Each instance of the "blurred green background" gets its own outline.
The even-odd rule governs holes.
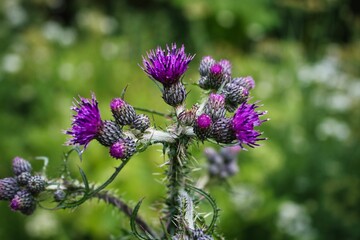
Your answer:
[[[240,173],[229,180],[232,191],[222,185],[213,185],[208,189],[216,199],[221,210],[219,229],[228,239],[298,239],[305,240],[360,239],[360,10],[356,0],[115,0],[104,1],[45,0],[1,0],[0,5],[0,133],[0,178],[11,175],[11,159],[18,155],[31,161],[37,170],[41,170],[41,162],[33,161],[36,156],[47,156],[50,160],[48,177],[57,177],[62,163],[62,154],[70,148],[63,146],[67,138],[60,130],[70,127],[72,98],[79,96],[90,97],[90,92],[95,91],[104,119],[110,118],[109,101],[120,94],[127,84],[126,100],[133,105],[165,112],[170,109],[162,101],[160,92],[139,67],[141,56],[154,47],[174,42],[185,44],[187,53],[197,53],[185,77],[185,82],[194,83],[198,80],[198,65],[203,55],[210,55],[219,60],[225,58],[233,62],[233,76],[253,76],[257,87],[252,91],[253,101],[260,99],[271,120],[261,127],[269,139],[259,148],[241,153],[239,157]],[[0,202],[0,239],[121,239],[123,228],[128,229],[128,218],[101,202],[93,200],[74,210],[48,211],[40,209],[29,217],[12,212],[5,201]],[[145,152],[136,155],[110,187],[132,205],[140,199],[146,197],[140,212],[158,228],[157,202],[166,194],[160,176],[153,173],[162,173],[165,169],[159,166],[164,161],[159,147],[153,146]],[[85,153],[83,163],[74,156],[69,163],[75,170],[78,164],[87,172],[90,181],[103,182],[118,163],[109,157],[106,149],[93,142]],[[189,85],[188,107],[200,99],[200,89]],[[206,166],[199,145],[192,149],[201,166]],[[165,124],[160,118],[154,118],[153,122],[160,126]],[[73,176],[80,179],[79,173],[73,170]]]

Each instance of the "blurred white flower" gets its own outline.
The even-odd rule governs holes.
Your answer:
[[[50,238],[58,234],[59,226],[59,225],[55,217],[55,215],[50,212],[46,211],[36,211],[36,213],[28,219],[25,226],[27,233],[31,236],[35,238],[39,238],[44,239]]]
[[[325,118],[317,127],[317,136],[321,139],[323,140],[332,137],[340,141],[343,141],[347,140],[350,136],[350,130],[349,126],[345,123],[340,121],[333,118]]]
[[[293,202],[288,201],[281,204],[278,210],[277,227],[283,232],[300,240],[309,240],[315,238],[315,234],[313,229],[311,225],[311,220],[306,211],[302,206],[297,204]]]
[[[59,75],[61,79],[66,80],[68,80],[67,81],[72,79],[74,75],[74,72],[75,68],[73,64],[68,62],[61,64],[58,70]]]
[[[46,39],[53,42],[56,42],[63,46],[69,46],[73,44],[76,40],[76,32],[74,29],[70,28],[66,28],[62,27],[59,23],[53,21],[49,21],[44,24],[44,25],[42,29],[43,34]]]
[[[5,16],[5,17],[12,26],[18,26],[23,24],[27,19],[27,13],[26,13],[24,8],[21,6],[17,0],[8,0],[3,3],[4,8],[2,10]]]
[[[235,19],[235,15],[232,11],[228,10],[222,10],[218,12],[216,17],[218,24],[222,27],[226,28],[230,28],[234,25]]]
[[[100,12],[87,10],[88,11],[82,11],[77,15],[77,19],[79,26],[88,30],[98,33],[105,34],[109,34],[113,33],[116,29],[118,25],[117,21],[114,18],[104,15]]]
[[[254,186],[250,185],[246,185],[242,184],[234,189],[234,193],[232,195],[232,201],[235,207],[241,215],[245,215],[247,217],[256,211],[261,206],[263,202],[263,198]]]
[[[20,56],[16,54],[7,54],[3,57],[2,62],[2,68],[4,72],[13,73],[15,73],[19,71],[22,67],[22,60]]]

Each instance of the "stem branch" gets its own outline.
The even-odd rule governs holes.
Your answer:
[[[103,200],[105,202],[114,206],[124,213],[126,215],[130,218],[133,212],[133,209],[130,207],[124,202],[119,198],[106,192],[102,192],[94,195],[93,197],[96,198]],[[155,238],[157,237],[156,233],[151,229],[143,219],[138,216],[137,215],[135,220],[136,222],[144,232],[146,232]]]

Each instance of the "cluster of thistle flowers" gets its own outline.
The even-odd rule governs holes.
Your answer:
[[[251,147],[258,146],[258,141],[266,138],[260,138],[261,133],[253,128],[260,125],[267,120],[259,120],[261,116],[267,112],[256,111],[257,105],[248,103],[249,91],[255,87],[254,80],[250,77],[242,77],[232,78],[230,61],[226,60],[216,61],[208,56],[202,59],[199,70],[201,78],[198,85],[205,90],[210,90],[210,94],[206,102],[200,105],[195,105],[189,110],[184,109],[184,103],[187,95],[185,87],[182,82],[182,77],[194,56],[185,54],[184,46],[177,48],[175,43],[165,50],[159,47],[155,50],[150,51],[143,59],[143,69],[151,79],[162,84],[162,97],[165,102],[176,109],[177,117],[180,124],[193,127],[193,131],[200,140],[211,138],[220,143],[228,144],[238,142],[241,147],[245,144]],[[102,120],[99,112],[97,99],[93,93],[92,100],[80,97],[80,101],[76,101],[72,109],[77,113],[73,117],[72,127],[65,132],[73,137],[68,141],[68,145],[84,145],[84,149],[92,139],[96,139],[103,145],[110,148],[110,155],[117,159],[127,159],[135,153],[136,137],[132,134],[128,134],[122,130],[123,126],[127,125],[141,133],[147,130],[150,125],[149,118],[143,114],[137,115],[133,107],[120,98],[113,99],[110,105],[114,120]],[[235,112],[231,117],[226,116],[227,112]]]
[[[230,147],[224,147],[217,151],[213,148],[209,147],[204,150],[204,153],[207,160],[208,168],[208,172],[210,176],[214,178],[225,179],[234,175],[240,170],[237,163],[237,157],[239,152],[241,148],[238,146],[232,146]]]
[[[150,121],[147,115],[141,114],[138,115],[132,106],[120,98],[114,98],[109,105],[115,120],[102,120],[95,95],[93,93],[92,100],[80,97],[80,101],[75,101],[74,105],[71,109],[77,113],[73,117],[72,128],[64,132],[72,136],[72,138],[66,143],[69,145],[84,145],[84,149],[91,141],[95,139],[104,146],[109,148],[109,152],[112,157],[116,159],[126,160],[132,156],[135,152],[136,139],[133,134],[127,135],[125,131],[123,131],[124,126],[128,126],[135,131],[134,132],[143,133],[150,125]]]
[[[258,141],[266,139],[260,137],[261,133],[253,128],[260,125],[267,120],[260,120],[260,116],[266,114],[266,112],[260,112],[256,111],[257,105],[248,103],[249,95],[250,90],[255,87],[255,83],[252,77],[238,77],[232,78],[231,65],[228,60],[223,60],[216,62],[211,56],[206,56],[201,61],[199,69],[200,75],[199,86],[205,90],[210,90],[210,94],[206,102],[200,112],[194,124],[194,131],[198,137],[202,140],[209,138],[213,139],[219,143],[228,144],[237,141],[241,147],[245,144],[251,147],[258,146]],[[235,114],[229,117],[227,116],[227,112],[231,113],[235,111]]]
[[[178,119],[181,124],[192,126],[195,133],[200,140],[211,138],[220,143],[229,144],[237,140],[241,148],[245,144],[251,147],[258,146],[257,141],[266,139],[260,137],[261,133],[253,129],[267,120],[260,120],[260,116],[267,113],[256,111],[257,105],[248,103],[249,91],[255,87],[255,81],[250,77],[240,77],[232,78],[231,67],[231,63],[227,60],[221,60],[217,63],[211,56],[207,56],[202,59],[199,69],[200,75],[199,86],[205,90],[210,90],[210,94],[205,104],[200,106],[195,105],[189,110],[185,110],[178,114]],[[184,103],[186,96],[186,91],[182,81],[182,76],[186,70],[189,63],[194,57],[185,54],[184,47],[177,49],[174,43],[171,48],[167,46],[167,53],[159,47],[154,51],[148,53],[148,59],[143,58],[143,70],[148,74],[150,78],[159,82],[163,85],[163,98],[165,102],[174,107],[179,107]],[[226,112],[233,112],[236,110],[235,114],[231,117],[226,117]]]
[[[32,166],[28,161],[23,159],[19,157],[14,157],[12,164],[13,171],[15,176],[6,178],[0,179],[0,200],[10,201],[10,208],[15,211],[18,211],[26,215],[31,215],[36,208],[36,198],[41,192],[45,190],[46,186],[46,181],[42,176],[38,175],[32,175]]]

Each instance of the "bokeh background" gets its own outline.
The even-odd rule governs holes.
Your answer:
[[[120,94],[123,88],[128,85],[126,100],[133,105],[165,112],[170,109],[162,101],[160,92],[138,66],[144,54],[150,49],[170,43],[185,44],[187,53],[197,53],[185,77],[186,83],[195,83],[198,79],[198,65],[202,56],[210,55],[217,59],[227,58],[232,62],[234,76],[253,76],[257,87],[252,91],[253,101],[261,100],[263,110],[268,110],[271,120],[261,127],[269,139],[261,147],[239,154],[240,173],[226,183],[212,184],[208,190],[216,199],[221,212],[218,228],[228,239],[251,239],[352,240],[360,238],[360,10],[356,0],[167,0],[110,0],[106,1],[44,0],[1,0],[0,5],[0,178],[11,175],[11,159],[18,155],[30,160],[39,171],[42,163],[33,159],[37,156],[49,157],[49,177],[59,176],[64,154],[69,148],[63,145],[67,138],[61,131],[70,125],[72,99],[80,95],[89,98],[92,91],[96,93],[103,118],[110,118],[109,101]],[[11,212],[6,201],[0,202],[0,239],[121,239],[129,224],[127,217],[103,203],[93,200],[74,210],[48,211],[40,209],[29,217]],[[140,211],[155,227],[159,227],[157,203],[166,192],[157,173],[163,173],[161,148],[153,146],[147,151],[135,156],[110,187],[130,204],[134,204],[143,197],[147,197]],[[82,163],[75,155],[69,162],[74,177],[80,179],[76,167],[81,165],[91,182],[103,182],[118,163],[109,157],[106,149],[95,142],[90,144]],[[188,108],[201,97],[198,87],[189,84]],[[205,169],[206,163],[201,153],[202,146],[192,148],[200,166]],[[167,123],[156,117],[152,120],[160,127]],[[198,175],[205,175],[207,171],[202,170]]]

